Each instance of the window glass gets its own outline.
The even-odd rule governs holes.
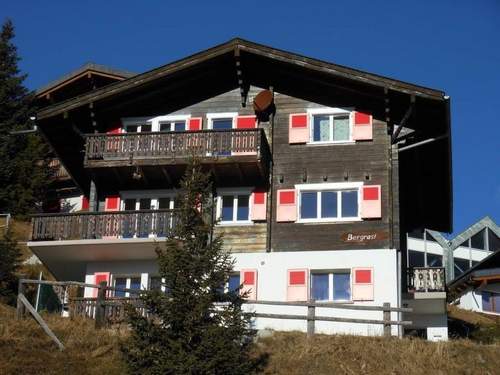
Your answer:
[[[422,239],[424,238],[423,231],[419,229],[415,229],[408,233],[409,237]]]
[[[437,242],[433,236],[427,231],[426,236],[426,240],[429,241],[433,242]]]
[[[315,300],[329,300],[329,273],[313,273],[311,278],[312,290],[312,298]]]
[[[333,300],[350,300],[351,296],[350,285],[350,273],[333,273]]]
[[[170,132],[171,130],[171,123],[164,122],[159,124],[159,131],[162,132]]]
[[[128,211],[135,210],[136,204],[136,200],[134,199],[125,199],[124,208],[124,209]]]
[[[324,115],[318,116],[313,116],[313,141],[330,141],[330,116]]]
[[[454,261],[455,277],[459,276],[470,268],[470,263],[468,259],[455,258]]]
[[[491,293],[486,291],[482,291],[482,309],[485,311],[492,311],[491,297]]]
[[[465,241],[459,246],[462,247],[469,247],[469,239]]]
[[[137,290],[139,290],[141,287],[141,279],[138,277],[133,277],[135,278],[131,278],[130,283],[130,289]]]
[[[301,219],[318,218],[317,211],[317,192],[301,192]]]
[[[321,217],[326,218],[333,218],[337,217],[337,192],[321,192]]]
[[[485,231],[484,229],[482,230],[471,237],[471,246],[472,248],[481,249],[485,250]]]
[[[180,131],[184,131],[186,130],[185,123],[184,121],[174,122],[174,131],[178,132]]]
[[[358,215],[358,192],[356,191],[342,191],[342,217],[357,217]]]
[[[163,197],[158,199],[158,208],[161,209],[170,209],[170,203],[171,199],[167,197]]]
[[[141,199],[140,200],[140,210],[147,210],[151,209],[151,199],[149,198],[143,198]]]
[[[500,313],[500,293],[493,293],[492,291],[491,295],[492,295],[491,301],[492,299],[492,305],[493,303],[492,310],[493,312]]]
[[[488,234],[489,250],[491,251],[495,251],[500,250],[500,239],[493,231],[489,230],[488,229]]]
[[[430,267],[442,267],[442,257],[443,256],[434,254],[428,253],[427,253],[427,265]]]
[[[347,141],[350,139],[349,135],[350,131],[349,126],[349,117],[347,116],[344,116],[340,117],[334,117],[333,122],[333,140],[336,141]]]
[[[230,275],[228,282],[228,288],[229,292],[232,292],[237,291],[240,286],[240,275],[239,273],[235,273],[235,274]]]
[[[157,276],[153,277],[151,277],[150,282],[150,290],[161,290],[162,282],[161,277]]]
[[[126,132],[129,133],[134,133],[138,132],[139,126],[137,125],[128,125],[126,128]]]
[[[222,207],[221,220],[224,221],[233,221],[233,200],[234,200],[233,196],[222,196]]]
[[[219,130],[232,129],[232,119],[230,118],[226,118],[224,119],[213,119],[212,122],[212,128],[215,130]]]
[[[116,278],[115,281],[115,287],[125,289],[127,280],[126,278]],[[114,297],[125,297],[125,292],[123,291],[115,291],[114,295],[116,296]]]
[[[244,221],[249,220],[249,196],[247,195],[238,195],[237,219],[239,221]]]
[[[145,124],[141,126],[141,132],[151,132],[152,128],[152,125],[150,124]]]
[[[424,261],[425,261],[424,257],[424,253],[422,252],[410,250],[408,251],[409,259],[409,267],[423,267],[425,266]]]

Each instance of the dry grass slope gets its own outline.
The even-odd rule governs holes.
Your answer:
[[[318,335],[309,340],[301,333],[276,333],[271,337],[259,339],[256,352],[269,354],[269,361],[265,374],[316,374],[378,374],[500,374],[500,345],[482,345],[469,340],[458,340],[445,343],[432,343],[417,339],[390,339],[367,337]],[[73,320],[48,315],[45,320],[68,349],[60,353],[55,346],[36,323],[31,318],[20,321],[14,320],[14,309],[0,305],[0,374],[124,374],[126,370],[119,351],[119,342],[127,336],[123,331],[105,330],[95,331],[92,321],[80,319]]]

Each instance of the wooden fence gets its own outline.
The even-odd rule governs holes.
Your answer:
[[[173,132],[157,132],[110,134],[86,134],[85,155],[85,160],[122,160],[150,158],[166,158],[171,159],[180,158],[216,156],[228,156],[238,154],[257,154],[268,153],[268,146],[263,129],[232,129],[228,130],[208,130]]]
[[[161,237],[165,237],[169,235],[174,225],[174,210],[136,210],[138,211],[90,212],[64,213],[44,214],[33,215],[32,220],[32,234],[31,238],[33,241],[52,240],[88,239],[111,238],[127,238],[142,237],[146,238],[151,235]]]
[[[262,318],[286,320],[302,320],[307,322],[307,333],[309,337],[315,334],[315,321],[383,325],[383,336],[391,336],[391,326],[412,325],[412,321],[396,320],[391,320],[391,312],[413,312],[411,308],[392,307],[389,303],[385,303],[381,306],[369,306],[353,304],[331,303],[310,301],[302,302],[247,300],[245,304],[252,305],[285,306],[292,307],[307,307],[307,315],[284,314],[253,312],[247,314],[254,318]],[[125,307],[128,303],[138,310],[145,316],[149,315],[139,296],[145,290],[140,290],[110,287],[104,282],[98,285],[75,282],[58,282],[35,280],[24,280],[20,280],[19,297],[23,296],[24,284],[46,284],[61,287],[77,286],[98,289],[97,296],[93,298],[69,297],[66,293],[62,298],[70,317],[80,316],[95,319],[96,328],[124,322],[125,316]],[[328,316],[323,316],[316,313],[316,308],[326,308],[359,311],[378,311],[382,313],[382,319],[371,319]],[[131,294],[135,297],[121,298],[112,296],[117,291]],[[22,316],[25,304],[18,302],[18,316]]]

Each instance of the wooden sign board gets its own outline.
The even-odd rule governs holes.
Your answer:
[[[341,237],[342,242],[347,243],[360,243],[364,244],[368,243],[387,239],[389,236],[387,232],[381,231],[377,232],[373,231],[374,232],[347,232],[342,234]]]

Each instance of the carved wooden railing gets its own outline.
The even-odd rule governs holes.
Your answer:
[[[408,291],[413,293],[417,292],[445,292],[446,290],[445,267],[415,267],[408,270]]]
[[[120,134],[85,134],[86,141],[85,148],[85,162],[96,160],[123,160],[153,158],[165,158],[170,159],[196,157],[219,157],[239,155],[256,155],[258,159],[269,156],[269,147],[263,129],[233,129],[229,130],[211,130],[171,132],[124,133]]]
[[[48,165],[52,173],[51,174],[52,178],[59,180],[64,179],[69,179],[70,177],[68,173],[64,167],[62,165],[59,159],[53,159],[49,161]]]
[[[125,319],[125,305],[130,304],[136,308],[141,314],[146,315],[143,302],[139,297],[107,297],[103,303],[104,307],[104,318],[107,324],[114,324],[123,322]],[[95,319],[96,314],[97,298],[88,298],[78,297],[69,299],[69,313],[70,317],[75,317],[75,316]]]
[[[169,235],[174,225],[174,210],[139,210],[137,211],[91,212],[44,214],[39,214],[32,217],[32,241],[51,240],[89,239],[112,238],[132,238],[136,237],[145,238],[152,236],[164,237]]]

